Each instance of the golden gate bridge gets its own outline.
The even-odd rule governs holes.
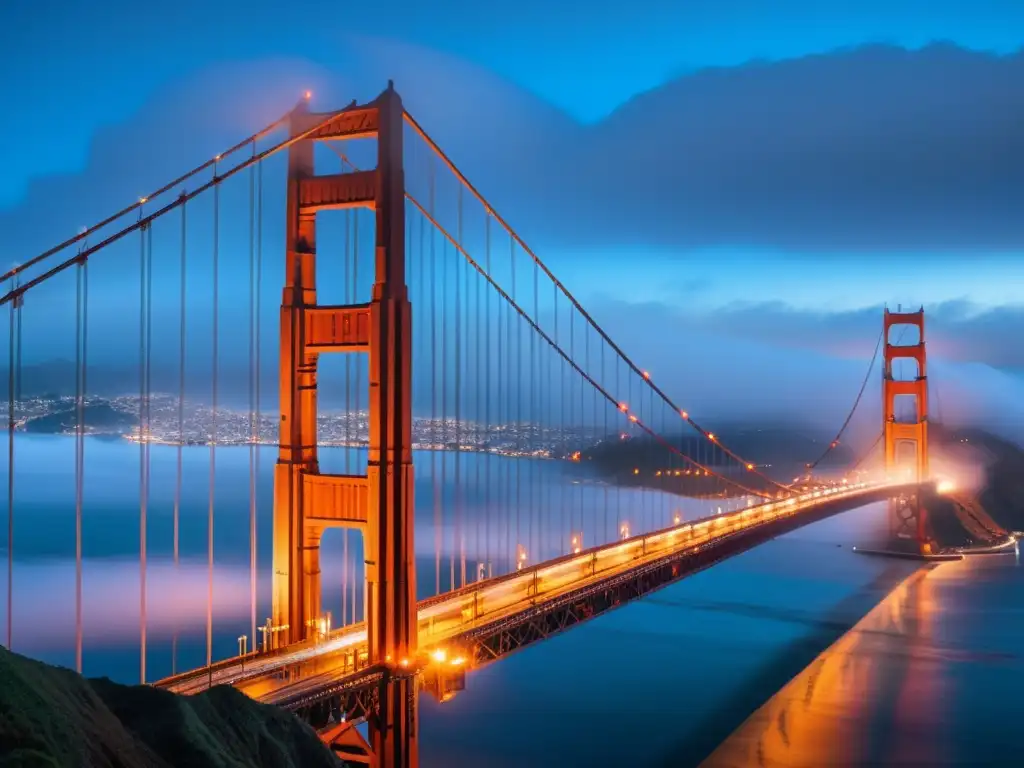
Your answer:
[[[321,114],[309,110],[310,93],[281,119],[125,208],[5,273],[9,328],[6,645],[15,649],[17,477],[25,471],[16,447],[28,413],[22,380],[25,350],[39,338],[53,339],[52,328],[74,328],[74,392],[67,426],[75,440],[75,666],[83,670],[83,522],[89,510],[86,457],[90,424],[90,358],[127,340],[138,365],[137,417],[127,436],[139,444],[139,680],[188,695],[222,683],[299,713],[347,760],[392,767],[417,763],[417,692],[426,688],[443,700],[463,686],[466,672],[802,525],[874,501],[889,500],[893,537],[928,555],[927,385],[923,312],[885,312],[883,332],[883,410],[880,437],[885,472],[820,478],[809,474],[786,483],[732,449],[667,394],[603,329],[409,113],[391,84],[375,101]],[[170,517],[173,567],[179,568],[188,499],[198,488],[183,467],[183,452],[207,449],[205,663],[179,672],[176,633],[166,678],[154,680],[147,670],[152,524]],[[250,616],[236,655],[219,654],[215,628],[215,532],[219,525],[248,535]],[[274,443],[270,616],[261,624],[258,549],[260,444]],[[263,413],[261,295],[271,280],[283,286],[278,339],[279,413]],[[217,452],[245,450],[249,451],[248,509],[235,502],[218,515]],[[223,356],[246,348],[248,409],[239,420],[224,404]],[[632,443],[644,446],[644,465],[614,467],[614,481],[588,470],[604,453]],[[342,529],[341,584],[324,584],[320,540],[333,528]],[[105,327],[95,311],[96,279],[111,281],[123,313]],[[266,206],[271,177],[284,185],[285,228],[272,250],[264,242],[281,207]],[[154,370],[174,356],[178,392],[167,405],[154,390]],[[343,394],[345,407],[326,441],[319,397]],[[177,452],[172,477],[153,480],[153,449]],[[202,409],[186,412],[190,375],[210,384]],[[324,442],[345,445],[344,467],[322,472]],[[892,326],[917,328],[913,344],[891,343]],[[905,357],[917,365],[910,380],[895,377],[892,364]],[[896,397],[914,397],[914,417],[897,420]],[[415,533],[426,529],[433,551],[425,568]],[[223,300],[244,280],[249,296],[245,307]],[[575,472],[550,483],[552,464]],[[340,598],[341,611],[324,609],[326,593]],[[197,296],[204,316],[197,330],[192,311]],[[849,415],[824,455],[840,445]],[[247,255],[246,277],[229,265]],[[344,368],[325,365],[333,354]]]

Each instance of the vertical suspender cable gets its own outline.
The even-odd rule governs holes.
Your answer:
[[[147,654],[146,621],[146,591],[147,515],[148,492],[146,486],[146,354],[147,244],[146,235],[149,227],[144,225],[140,230],[140,269],[139,356],[139,414],[138,419],[139,457],[139,557],[140,579],[139,605],[140,659],[140,683],[144,685],[146,681],[146,658]]]
[[[558,450],[562,451],[565,441],[565,360],[559,356],[556,362],[554,354],[548,354],[548,373],[551,378],[551,388],[548,392],[558,392],[559,403],[558,426]],[[565,535],[565,483],[563,482],[561,462],[553,463],[557,468],[558,497],[555,501],[558,505],[558,523],[555,528],[558,532],[558,541]],[[560,348],[564,341],[558,341],[558,289],[555,287],[553,304],[555,313],[555,345]],[[552,511],[552,499],[556,490],[549,485],[548,514],[554,522],[556,518]],[[555,553],[560,556],[565,550],[565,541],[559,541]],[[559,381],[555,384],[555,365],[558,366]],[[550,459],[555,459],[557,455],[552,450]]]
[[[13,603],[13,525],[14,503],[14,444],[15,410],[15,311],[20,301],[20,296],[16,296],[10,304],[9,321],[8,404],[8,442],[7,547],[6,647],[12,651]],[[12,277],[12,286],[16,286],[16,278]]]
[[[258,482],[260,474],[260,452],[262,444],[261,375],[261,309],[263,250],[263,162],[257,164],[256,221],[256,262],[255,313],[254,370],[255,429],[256,450],[254,471]],[[257,484],[256,502],[256,514],[253,521],[252,542],[254,584],[258,585],[255,575],[258,568],[258,487]],[[252,606],[251,621],[252,641],[254,651],[256,646],[256,619],[257,601]]]
[[[183,203],[180,208],[181,212],[180,233],[180,298],[179,321],[179,374],[177,406],[177,428],[178,436],[176,450],[176,475],[173,508],[173,562],[174,578],[177,579],[180,559],[180,519],[182,496],[183,455],[184,435],[184,419],[183,404],[185,393],[186,329],[186,279],[187,227],[186,211],[187,205]],[[178,628],[176,618],[172,636],[172,674],[176,674]]]
[[[84,296],[84,277],[86,260],[80,261],[76,272],[76,385],[75,482],[75,617],[76,637],[75,644],[76,672],[82,674],[83,638],[82,613],[82,481],[84,440],[83,371],[86,362],[83,357],[85,327]]]
[[[511,531],[509,531],[509,550],[514,568],[517,555],[516,548],[522,540],[521,519],[522,500],[521,495],[521,486],[524,469],[522,459],[523,448],[522,443],[523,369],[522,320],[509,312],[509,345],[512,346],[511,323],[516,322],[515,366],[510,366],[510,372],[515,369],[516,385],[515,403],[516,423],[515,437],[516,447],[515,478],[515,541],[511,541]],[[519,301],[516,286],[517,269],[515,260],[516,244],[514,239],[510,237],[511,286],[513,299],[518,305]]]
[[[481,356],[481,335],[486,332],[489,326],[489,317],[481,317],[481,279],[474,274],[475,294],[475,313],[471,325],[474,331],[474,351],[473,380],[475,437],[477,455],[475,459],[475,485],[474,492],[478,500],[474,517],[475,539],[474,561],[476,565],[476,571],[473,575],[474,580],[478,577],[483,549],[481,539],[480,510],[480,496],[489,497],[489,488],[481,488],[481,460],[486,457],[481,451],[483,444],[483,417],[481,406],[481,394],[487,394],[486,390],[489,386],[489,377],[486,373],[486,368]],[[489,274],[489,237],[486,254],[486,268]],[[484,501],[484,512],[486,517],[486,501]],[[485,375],[480,375],[483,368]]]
[[[574,310],[571,303],[568,308],[569,316],[570,356],[575,363],[575,339]],[[576,399],[571,390],[575,389],[573,382],[575,378],[574,372],[563,364],[563,369],[569,377],[570,420],[576,412]],[[579,528],[576,527],[575,518],[571,497],[568,504],[570,543],[572,536],[579,536],[582,532],[582,519]],[[582,379],[580,379],[581,388],[580,397],[580,404],[579,427],[581,427],[584,420],[582,412]],[[590,373],[589,363],[585,369]]]
[[[344,362],[345,368],[345,436],[344,465],[346,474],[351,472],[352,437],[351,432],[352,415],[351,401],[352,379],[352,355],[346,354]],[[349,273],[349,264],[351,257],[352,221],[353,211],[345,209],[344,222],[343,275],[345,280],[344,299],[347,305],[354,303],[354,289]],[[348,624],[349,532],[347,527],[342,530],[343,541],[342,564],[342,579],[341,583],[342,597],[341,605],[342,615],[341,625]],[[345,162],[342,157],[340,172],[345,173]]]
[[[213,225],[212,276],[213,309],[212,314],[212,395],[210,447],[208,520],[208,579],[206,641],[207,639],[207,664],[212,683],[213,604],[214,538],[214,513],[215,491],[218,393],[218,353],[219,311],[218,313],[219,235],[220,184],[216,183],[213,190]],[[217,179],[217,167],[215,163],[214,168],[214,178]]]
[[[253,647],[255,647],[256,603],[256,504],[257,490],[256,457],[257,448],[256,437],[255,381],[258,376],[258,371],[255,367],[255,331],[256,321],[255,276],[256,204],[255,166],[250,166],[249,173],[249,379],[248,383],[249,409],[249,536],[250,594],[250,619]],[[255,140],[252,145],[252,156],[256,154]]]
[[[603,537],[608,537],[609,518],[608,511],[609,505],[608,482],[602,483],[603,508]],[[608,430],[608,410],[606,406],[602,408],[603,418],[602,432],[604,441],[611,440]],[[607,370],[605,364],[605,350],[606,346],[602,339],[600,350],[602,381],[607,374]],[[596,421],[598,404],[596,387],[594,393],[595,423]],[[621,480],[615,484],[621,486]]]
[[[617,487],[616,492],[616,537],[620,537],[622,529],[622,521],[621,517],[622,511],[622,491],[621,487]],[[616,392],[621,392],[620,385],[621,363],[621,357],[616,357],[615,366]],[[640,457],[637,457],[637,468],[640,464]],[[626,435],[629,433],[625,432],[622,434]]]
[[[81,377],[82,411],[79,421],[82,426],[82,446],[79,452],[79,459],[80,465],[78,491],[81,500],[81,505],[84,509],[85,446],[85,408],[88,391],[88,323],[89,301],[88,261],[86,258],[81,265],[82,281],[82,359]]]
[[[531,384],[530,397],[531,441],[536,441],[538,436],[537,427],[537,410],[536,406],[538,382],[536,377],[537,359],[536,333],[530,333],[530,380]],[[530,468],[530,491],[531,501],[527,529],[527,543],[530,551],[535,550],[534,543],[533,526],[536,508],[534,499],[539,499],[539,493],[537,487],[537,461],[533,452],[533,446],[528,446],[531,455]],[[533,293],[534,317],[535,322],[539,322],[538,268],[535,261],[534,266]]]
[[[503,441],[507,446],[507,428],[512,419],[512,386],[511,377],[514,369],[511,363],[511,316],[507,302],[501,301],[497,303],[499,308],[499,345],[498,358],[500,363],[508,356],[504,373],[499,369],[498,376],[499,382],[504,382],[504,396],[500,398],[498,418],[505,428],[502,433]],[[506,522],[505,531],[505,547],[496,547],[496,555],[508,551],[510,546],[511,514],[510,506],[512,498],[511,482],[512,462],[507,456],[501,463],[504,469],[505,491],[500,509],[504,509]],[[514,285],[514,271],[512,271],[512,279]],[[504,351],[502,347],[502,338],[504,338]],[[498,540],[500,543],[501,537],[499,530]],[[504,319],[500,316],[504,311]]]
[[[556,494],[551,482],[545,483],[548,491],[548,498],[545,511],[546,517],[550,519],[556,532],[555,556],[559,556],[565,552],[565,542],[561,541],[565,527],[564,485],[561,475],[562,468],[556,458],[555,450],[549,450],[549,458],[557,469],[557,478],[553,476],[552,480],[558,480],[558,498],[553,500],[558,506],[557,517],[553,511],[552,497]],[[549,385],[546,392],[558,394],[557,416],[558,420],[557,430],[558,450],[564,445],[565,432],[564,427],[565,407],[564,360],[560,356],[556,361],[555,356],[548,354],[548,377]],[[557,287],[553,286],[553,296],[554,338],[556,347],[561,348],[563,342],[559,340],[559,315]],[[555,367],[556,363],[561,381],[555,382]],[[546,398],[550,408],[553,397]]]
[[[7,560],[7,633],[6,643],[8,650],[13,650],[13,568],[14,546],[15,432],[16,421],[15,411],[20,385],[20,368],[21,310],[23,303],[23,294],[19,294],[10,302],[10,316],[8,426],[9,443],[8,448],[8,495]],[[14,276],[12,281],[16,290],[20,281]]]
[[[79,486],[81,465],[80,461],[81,441],[81,347],[81,315],[82,293],[81,272],[80,268],[76,270],[76,310],[75,314],[76,332],[75,370],[76,374],[75,389],[76,426],[75,433],[75,602],[75,669],[80,675],[82,671],[82,599],[81,580],[82,534]]]
[[[485,286],[483,298],[484,303],[483,314],[485,321],[480,326],[485,334],[482,358],[479,349],[479,337],[477,337],[477,349],[476,354],[477,366],[484,366],[483,385],[483,446],[484,476],[483,485],[486,496],[483,509],[483,572],[480,577],[484,577],[490,565],[490,497],[492,497],[492,487],[490,483],[490,367],[492,361],[490,354],[490,302],[490,286]],[[490,214],[487,213],[483,223],[486,250],[485,254],[487,274],[490,274]],[[478,292],[481,281],[477,280],[476,284]],[[479,311],[479,299],[477,299],[477,311]],[[477,560],[481,553],[477,550]]]
[[[358,288],[358,276],[360,244],[359,239],[359,214],[357,209],[353,214],[353,240],[351,294],[354,303]],[[350,568],[352,576],[350,583],[351,594],[350,598],[351,622],[355,623],[358,616],[356,595],[357,585],[357,563],[354,557]],[[354,407],[357,414],[359,413],[361,399],[362,383],[366,380],[361,376],[362,364],[362,357],[357,354],[354,364],[356,385],[354,391],[355,403]]]
[[[461,485],[461,454],[462,450],[461,411],[462,392],[461,388],[462,344],[462,279],[461,275],[464,259],[459,258],[456,263],[455,280],[455,351],[454,374],[455,435],[456,449],[454,458],[455,508],[454,544],[453,556],[457,553],[460,565],[459,574],[461,578],[459,586],[464,585],[464,555],[462,521],[462,505],[463,497]],[[463,247],[462,196],[463,188],[460,183],[457,194],[457,242]]]
[[[448,380],[448,323],[447,319],[448,301],[448,244],[446,239],[442,244],[441,284],[442,288],[441,307],[441,357],[442,361],[441,372],[442,379],[441,384],[441,417],[443,444],[441,460],[441,481],[442,495],[445,491],[447,483],[447,458],[449,439],[447,410],[448,398],[447,394]],[[449,555],[449,583],[448,590],[453,590],[455,585],[454,570],[454,548]]]
[[[351,472],[352,437],[351,432],[352,413],[351,404],[352,376],[352,355],[345,355],[345,441],[344,462],[346,475]],[[344,232],[343,273],[345,284],[344,294],[346,304],[353,304],[353,288],[349,277],[349,264],[351,256],[352,218],[353,214],[351,210],[346,210],[344,214]],[[348,584],[349,562],[349,534],[347,526],[343,531],[342,584],[342,626],[348,622]]]
[[[152,373],[152,286],[153,242],[152,223],[146,227],[146,314],[145,321],[146,329],[145,352],[145,400],[146,426],[144,464],[144,472],[147,512],[148,516],[149,499],[151,486],[151,449]],[[146,608],[146,594],[144,589],[143,596],[143,608]]]
[[[555,459],[555,448],[561,444],[563,433],[562,429],[565,401],[564,383],[557,380],[561,373],[564,360],[541,345],[547,369],[548,392],[558,392],[559,399],[557,403],[558,415],[558,427],[553,427],[545,414],[544,418],[549,464],[552,467],[550,481],[543,484],[546,489],[544,520],[552,523],[553,530],[557,533],[554,555],[560,555],[565,551],[561,536],[565,521],[564,508],[557,496],[562,490],[561,465]],[[561,346],[558,336],[558,306],[556,298],[553,302],[554,329],[557,345]],[[542,392],[541,397],[541,408],[551,408],[554,399]],[[542,556],[539,549],[538,557]]]
[[[484,326],[485,332],[484,353],[481,359],[478,351],[478,360],[485,368],[484,396],[485,394],[483,457],[485,464],[485,521],[483,559],[484,569],[481,578],[490,576],[491,562],[491,522],[493,493],[491,479],[492,454],[490,448],[492,430],[491,419],[491,374],[492,364],[491,343],[492,337],[490,307],[491,288],[489,284],[485,288],[485,302],[484,313],[486,320]],[[486,211],[485,227],[486,249],[486,271],[491,275],[491,215]],[[499,336],[498,363],[500,372],[500,328],[500,312],[497,327]],[[498,382],[499,392],[501,380],[499,372]]]
[[[443,370],[447,362],[442,358],[439,362],[436,354],[437,346],[437,286],[433,278],[437,274],[436,261],[436,242],[437,234],[432,226],[430,233],[430,338],[432,367],[431,372],[431,431],[432,435],[431,466],[435,559],[435,594],[439,594],[441,590],[440,572],[441,568],[441,553],[443,542],[443,526],[441,502],[441,487],[439,483],[437,467],[438,450],[437,409],[437,386],[438,366]],[[428,167],[428,203],[431,217],[435,217],[436,173],[436,158],[431,152]],[[444,459],[443,445],[440,450],[442,463]],[[425,274],[423,278],[427,283]]]
[[[580,414],[581,426],[584,427],[584,432],[590,431],[592,433],[596,418],[596,411],[589,430],[588,431],[586,423],[587,419],[583,414],[584,407],[585,385],[581,377],[580,382]],[[582,538],[584,534],[584,487],[582,483],[579,486],[579,532],[581,537],[580,548],[583,549],[584,545]],[[586,370],[591,371],[591,366],[589,336],[585,325],[583,329],[584,337],[584,354]],[[601,543],[595,538],[592,543],[597,544]],[[575,309],[571,309],[573,317],[575,313]],[[592,390],[596,395],[596,390],[592,388]],[[587,523],[588,528],[592,523]],[[580,459],[582,459],[582,450]]]
[[[480,368],[477,343],[479,336],[479,294],[471,290],[471,269],[466,265],[465,296],[466,307],[465,316],[466,333],[465,374],[464,385],[466,389],[466,420],[472,419],[467,426],[467,442],[474,446],[478,445],[479,437]],[[476,480],[471,482],[467,470],[467,502],[464,508],[465,522],[463,532],[463,552],[465,552],[467,541],[474,533],[478,533],[477,505],[468,503],[469,499],[479,492],[480,462],[472,459],[471,464]],[[478,279],[472,282],[479,286]],[[477,539],[473,545],[480,544]]]
[[[652,531],[655,512],[655,509],[662,494],[655,485],[649,499],[649,504],[646,509],[647,513],[647,517],[645,523],[645,531]],[[647,419],[644,423],[649,423],[653,426],[655,421],[654,408],[654,400],[653,389],[648,388],[649,400]],[[659,468],[663,465],[659,459],[658,464]],[[643,394],[641,391],[641,400]]]
[[[464,274],[464,284],[462,320],[463,324],[462,338],[465,345],[465,352],[462,357],[462,364],[464,368],[461,374],[462,389],[466,389],[465,382],[469,380],[470,368],[470,354],[472,350],[470,342],[471,312],[470,314],[471,300],[470,287],[471,269],[466,261],[460,258],[460,265]],[[467,488],[461,487],[461,528],[459,541],[460,545],[460,586],[465,586],[467,581],[466,574],[466,551],[468,523],[467,504]],[[470,399],[470,392],[466,391],[463,407],[462,417],[466,418],[469,411]],[[468,471],[466,483],[468,486]]]
[[[145,396],[146,430],[144,445],[144,462],[143,466],[145,486],[147,518],[151,485],[151,463],[152,359],[152,284],[153,240],[152,223],[146,227],[146,300],[145,327],[146,327],[144,372],[145,376]],[[145,615],[147,606],[146,602],[147,594],[144,586],[143,593],[143,612]],[[144,536],[148,556],[148,526]],[[147,623],[148,619],[144,614],[143,621]],[[143,570],[149,570],[147,562]],[[143,669],[143,683],[145,677]]]

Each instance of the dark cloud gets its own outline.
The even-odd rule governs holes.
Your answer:
[[[573,245],[749,246],[799,253],[930,251],[938,254],[1019,248],[1024,242],[1024,222],[1018,207],[1024,193],[1024,54],[997,56],[937,44],[915,52],[882,45],[786,61],[695,72],[632,99],[596,126],[579,126],[558,110],[492,74],[449,56],[393,41],[360,38],[344,41],[353,61],[347,78],[303,60],[284,60],[221,67],[162,93],[131,122],[101,131],[82,174],[35,181],[23,204],[0,214],[3,229],[40,209],[74,208],[76,225],[140,193],[145,181],[167,176],[265,121],[310,83],[342,104],[354,95],[367,99],[394,77],[409,107],[530,240]]]
[[[882,308],[871,308],[845,312],[819,312],[797,311],[780,302],[723,308],[700,318],[701,326],[720,334],[763,341],[774,346],[813,350],[838,357],[861,357],[870,353],[881,330]],[[930,357],[946,363],[974,363],[1014,372],[1024,372],[1024,350],[1019,341],[1024,335],[1024,306],[982,308],[960,300],[926,307],[925,338]],[[901,329],[893,329],[893,344],[900,339]],[[912,332],[901,343],[916,342]],[[904,307],[907,312],[919,307]]]
[[[202,163],[283,114],[311,82],[330,82],[323,69],[297,59],[271,59],[259,62],[235,63],[196,73],[161,90],[129,121],[104,127],[93,139],[85,168],[78,172],[40,177],[32,180],[21,203],[0,213],[0,229],[4,234],[7,262],[24,261],[29,256],[74,234],[80,227],[98,221],[192,167]]]
[[[656,245],[677,248],[744,246],[796,254],[930,252],[936,255],[1020,248],[1024,243],[1024,224],[1018,202],[1024,195],[1024,91],[1024,52],[1002,57],[939,43],[914,52],[881,44],[792,60],[694,72],[632,99],[592,127],[574,124],[558,111],[497,78],[454,59],[404,45],[372,43],[361,48],[369,71],[394,72],[409,105],[485,192],[522,227],[527,238],[574,246]]]
[[[699,313],[661,303],[631,304],[603,298],[589,306],[595,317],[641,366],[650,366],[652,376],[691,412],[720,420],[750,418],[781,418],[836,429],[852,405],[866,374],[882,324],[882,308],[833,313],[795,310],[780,303],[721,308],[712,313]],[[1023,426],[1024,356],[1016,340],[1024,333],[1024,307],[983,310],[961,302],[925,307],[932,414],[951,423],[984,425],[1016,440]],[[880,425],[880,373],[877,363],[852,426],[859,439],[873,439]]]
[[[917,52],[875,46],[782,62],[705,71],[681,78],[632,100],[589,132],[583,145],[570,157],[561,194],[593,213],[600,239],[634,243],[639,239],[680,246],[746,245],[798,252],[947,251],[1018,248],[1024,243],[1024,221],[1019,212],[1024,183],[1024,54],[1003,57],[965,51],[950,45],[934,45]]]

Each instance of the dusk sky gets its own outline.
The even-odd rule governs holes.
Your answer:
[[[717,414],[763,409],[760,401],[817,407],[824,422],[840,422],[859,385],[880,329],[882,306],[927,307],[932,371],[948,417],[983,418],[1013,435],[1023,422],[1024,242],[1024,4],[994,0],[808,0],[770,3],[742,0],[573,4],[524,0],[302,4],[261,1],[161,5],[49,1],[0,9],[0,227],[4,266],[24,260],[268,123],[310,88],[317,110],[374,97],[392,77],[408,108],[635,359],[671,372],[668,390]]]

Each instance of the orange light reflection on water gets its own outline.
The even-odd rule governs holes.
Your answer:
[[[924,566],[899,584],[885,599],[741,725],[702,765],[711,768],[749,766],[776,767],[903,764],[940,765],[943,747],[936,734],[941,733],[943,689],[940,660],[943,654],[935,636],[935,583],[943,569],[960,563]]]

